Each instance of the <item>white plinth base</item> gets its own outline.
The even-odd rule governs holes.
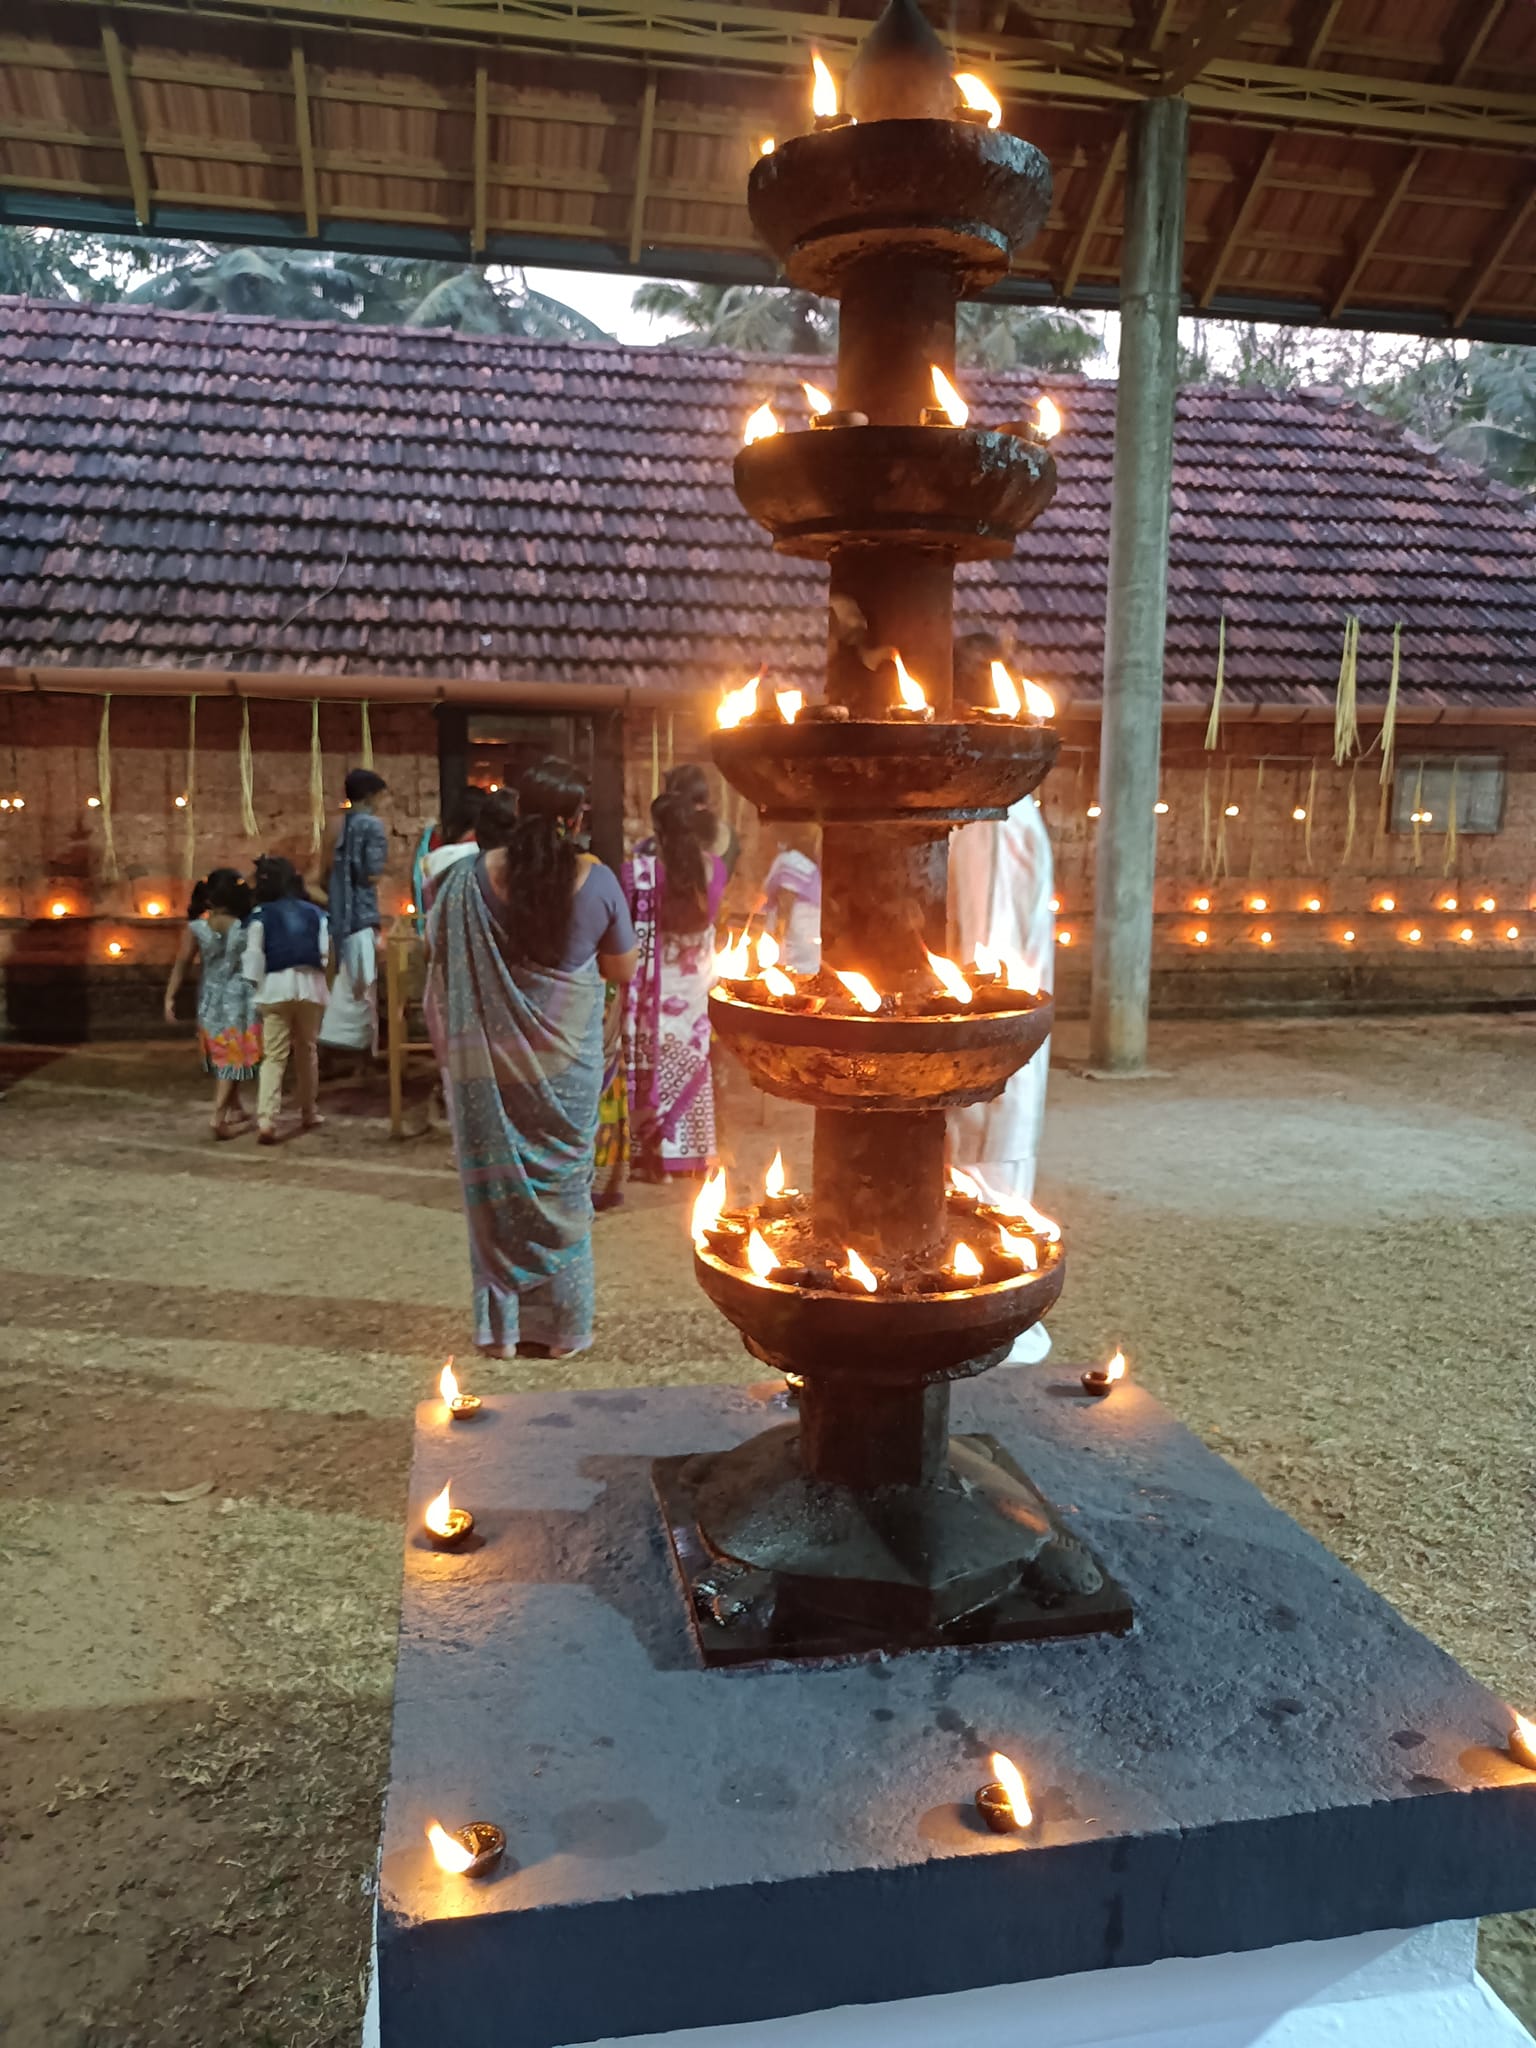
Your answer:
[[[1113,2048],[1399,2048],[1536,2048],[1533,2038],[1475,1973],[1476,1924],[1467,1922],[1290,1945],[1239,1955],[1164,1962],[874,2006],[848,2007],[776,2020],[625,2038],[621,2043],[569,2044],[569,2048],[842,2048]],[[364,2024],[363,2048],[380,2048],[377,1982],[373,1982]],[[452,2014],[443,2014],[440,2041],[452,2033]],[[508,2048],[516,2048],[515,2016],[507,2030]],[[426,2041],[389,2048],[438,2048]]]

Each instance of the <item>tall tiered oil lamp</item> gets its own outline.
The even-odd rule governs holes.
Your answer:
[[[755,1356],[798,1382],[798,1418],[731,1451],[663,1461],[656,1476],[704,1656],[723,1662],[1126,1628],[1129,1602],[996,1440],[949,1434],[950,1382],[994,1367],[1058,1296],[1064,1275],[1059,1232],[1023,1202],[996,1208],[945,1171],[945,1110],[994,1097],[1050,1033],[1051,1005],[1005,959],[946,960],[947,833],[960,822],[1000,818],[1043,779],[1059,740],[1000,665],[995,706],[956,709],[951,686],[955,564],[1004,554],[1054,495],[1055,467],[1034,426],[971,427],[953,385],[956,303],[997,281],[1049,209],[1050,167],[1034,146],[1003,131],[971,79],[962,80],[913,0],[891,0],[847,76],[845,112],[818,105],[816,128],[763,154],[749,178],[751,217],[793,284],[842,301],[836,399],[817,393],[815,425],[789,433],[762,417],[735,462],[737,494],[781,551],[828,561],[830,622],[825,701],[805,703],[762,686],[733,693],[714,745],[720,771],[770,820],[813,820],[823,827],[823,969],[797,977],[745,940],[728,949],[710,1005],[714,1026],[760,1088],[816,1110],[809,1191],[779,1185],[753,1205],[714,1180],[695,1219],[696,1274]]]

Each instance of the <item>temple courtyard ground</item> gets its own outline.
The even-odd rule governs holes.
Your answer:
[[[156,1045],[0,1055],[0,2035],[17,2048],[353,2044],[360,2023],[371,1867],[385,1763],[410,1409],[465,1340],[466,1267],[456,1185],[440,1131],[397,1144],[355,1096],[335,1097],[325,1131],[272,1152],[206,1139],[203,1085],[185,1048]],[[1155,1040],[1162,1079],[1112,1087],[1066,1071],[1078,1034],[1062,1031],[1038,1199],[1067,1226],[1070,1278],[1052,1327],[1059,1359],[1090,1360],[1123,1341],[1142,1380],[1425,1630],[1513,1703],[1536,1704],[1536,1383],[1531,1298],[1536,1205],[1536,1018],[1170,1025]],[[476,1367],[480,1389],[760,1378],[691,1282],[682,1191],[643,1189],[598,1225],[599,1345],[575,1363]],[[781,1137],[793,1166],[809,1159],[805,1120],[731,1088],[724,1137],[742,1172],[758,1172]],[[1528,2023],[1536,2022],[1536,1914],[1485,1928],[1484,1969]]]

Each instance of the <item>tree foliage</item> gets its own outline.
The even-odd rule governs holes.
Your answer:
[[[80,301],[142,303],[182,311],[380,324],[449,327],[464,331],[551,339],[602,340],[612,338],[578,311],[529,288],[519,270],[493,276],[477,266],[255,247],[215,248],[204,244],[68,234],[61,231],[3,228],[0,232],[0,291]]]
[[[1180,381],[1221,383],[1275,390],[1321,385],[1400,423],[1442,453],[1477,465],[1495,477],[1525,489],[1536,489],[1536,349],[1513,344],[1467,343],[1433,338],[1249,323],[1195,321],[1186,324],[1180,342]]]
[[[668,346],[719,346],[749,353],[827,355],[836,351],[839,313],[835,302],[799,290],[766,286],[717,286],[654,282],[640,286],[631,302],[637,312],[677,324]],[[1100,336],[1083,317],[1069,313],[968,302],[960,306],[957,327],[957,363],[964,368],[1004,369],[1030,367],[1056,371],[1076,370],[1102,351]]]

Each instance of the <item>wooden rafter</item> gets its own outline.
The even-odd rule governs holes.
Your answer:
[[[118,33],[109,23],[101,28],[101,44],[123,151],[136,221],[145,228],[150,224],[151,204],[149,174],[141,144],[128,67]]]
[[[1170,95],[1182,92],[1185,86],[1219,56],[1235,48],[1248,25],[1270,4],[1270,0],[1207,0],[1197,21],[1169,50],[1162,71],[1161,90]]]
[[[556,50],[593,62],[651,64],[716,74],[799,74],[813,36],[836,68],[849,62],[866,29],[864,20],[737,0],[499,0],[491,7],[464,0],[348,0],[345,16],[348,37],[407,37],[415,44],[518,45]],[[1189,83],[1185,94],[1196,114],[1339,134],[1396,135],[1411,143],[1441,142],[1536,154],[1536,115],[1531,94],[1334,69],[1265,64],[1229,55],[1217,57]],[[980,34],[962,37],[958,54],[1006,94],[1052,102],[1126,105],[1162,89],[1158,59],[1097,37],[1087,43]],[[249,23],[272,18],[267,0],[202,0],[197,19]],[[284,19],[336,29],[334,0],[281,0]],[[183,0],[132,0],[134,12],[184,19]],[[57,0],[63,8],[99,10],[101,0]]]
[[[1330,318],[1337,319],[1353,296],[1361,278],[1376,253],[1383,236],[1421,168],[1427,153],[1423,147],[1414,147],[1388,191],[1368,231],[1357,248],[1348,270],[1333,296],[1329,309]],[[1448,68],[1448,83],[1460,85],[1475,66],[1488,37],[1503,10],[1504,0],[1483,0],[1464,37],[1459,52]]]
[[[642,102],[637,143],[635,177],[629,227],[628,254],[631,265],[638,262],[643,242],[644,217],[651,172],[654,140],[657,88],[656,75],[652,72],[647,75]]]
[[[318,186],[316,172],[307,66],[302,45],[295,41],[291,49],[291,55],[296,141],[300,170],[306,234],[311,240],[317,239],[319,232]]]
[[[488,67],[482,63],[475,66],[473,110],[471,250],[476,257],[484,252],[487,239],[488,215],[489,120]]]
[[[1507,254],[1536,211],[1536,179],[1533,179],[1510,210],[1500,231],[1479,259],[1451,316],[1452,330],[1459,330],[1497,273],[1503,268]]]
[[[1482,4],[1466,35],[1457,58],[1450,70],[1450,82],[1459,85],[1464,82],[1479,60],[1488,38],[1504,11],[1505,0],[1482,0]]]
[[[1226,269],[1247,228],[1261,196],[1271,183],[1281,139],[1273,135],[1266,143],[1255,169],[1240,197],[1228,229],[1217,246],[1195,300],[1202,312],[1212,304],[1225,276]],[[1294,61],[1303,68],[1315,65],[1327,44],[1344,0],[1315,0],[1299,30],[1292,51]]]
[[[1411,152],[1386,194],[1369,229],[1356,249],[1348,270],[1333,297],[1329,310],[1330,318],[1337,318],[1353,294],[1360,278],[1374,256],[1385,231],[1423,162],[1425,151],[1416,148]]]
[[[1069,300],[1083,271],[1091,243],[1098,234],[1104,209],[1115,178],[1119,175],[1124,162],[1126,138],[1123,126],[1107,151],[1091,190],[1076,239],[1069,254],[1059,286],[1059,294],[1062,299]]]

